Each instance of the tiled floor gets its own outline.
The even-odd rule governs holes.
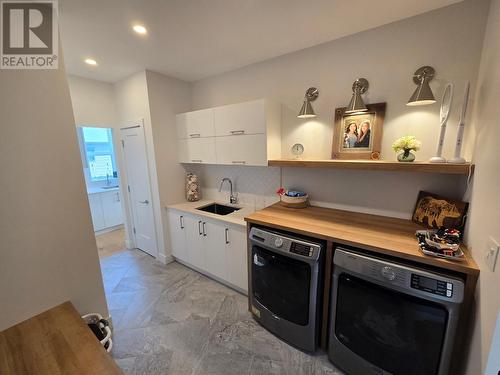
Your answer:
[[[114,254],[121,251],[125,250],[125,232],[124,228],[120,228],[103,234],[96,235],[96,241],[98,252],[100,258],[104,258]]]
[[[309,374],[321,375],[341,374],[328,361],[324,354],[310,356],[295,349],[275,337],[256,323],[247,310],[247,298],[240,294],[208,278],[177,263],[164,266],[142,252],[126,250],[101,260],[106,293],[114,324],[114,340],[113,356],[126,374],[220,375]]]

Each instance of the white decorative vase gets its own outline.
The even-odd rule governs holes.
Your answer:
[[[201,196],[200,191],[199,185],[198,178],[195,174],[189,172],[186,176],[186,197],[187,201],[192,202],[199,201]]]

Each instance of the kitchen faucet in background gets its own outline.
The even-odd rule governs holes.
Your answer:
[[[219,190],[221,193],[224,182],[226,181],[229,183],[230,187],[230,204],[236,204],[237,202],[237,198],[234,194],[233,196],[233,185],[231,179],[227,178],[223,178],[220,183]]]

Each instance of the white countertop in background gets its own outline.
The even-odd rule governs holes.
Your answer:
[[[186,202],[167,206],[167,209],[173,209],[190,213],[196,215],[214,219],[225,222],[242,226],[246,226],[246,222],[244,221],[244,217],[249,215],[256,211],[253,206],[248,206],[236,204],[234,205],[224,202],[212,200],[201,200],[196,202]],[[213,203],[221,204],[223,205],[242,208],[239,210],[234,212],[227,215],[219,215],[211,213],[198,210],[196,208],[203,207]]]
[[[113,191],[118,191],[119,189],[119,187],[109,188],[110,189],[105,189],[101,187],[87,187],[87,194],[90,195],[90,194],[103,193]]]

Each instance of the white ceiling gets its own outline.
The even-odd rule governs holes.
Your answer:
[[[459,0],[250,0],[60,0],[61,16],[61,34],[66,65],[68,73],[104,81],[115,82],[137,71],[148,69],[188,81],[193,81],[292,52],[455,3]],[[148,28],[148,36],[142,37],[130,30],[133,23],[142,23]],[[95,58],[100,64],[96,67],[88,66],[82,61],[88,57]]]

